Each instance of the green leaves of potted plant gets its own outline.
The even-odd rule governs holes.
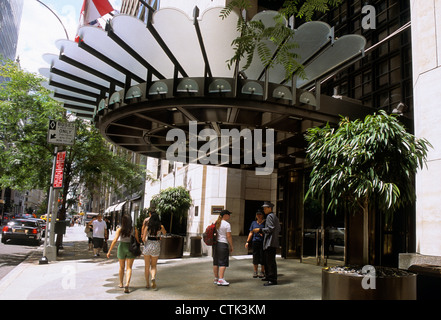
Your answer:
[[[328,125],[309,129],[306,135],[306,139],[308,143],[307,152],[308,159],[312,166],[310,185],[305,198],[312,197],[319,198],[326,195],[329,200],[328,210],[332,210],[343,204],[350,207],[354,213],[361,213],[363,217],[363,247],[361,261],[363,265],[369,264],[369,232],[368,225],[369,213],[372,208],[379,208],[390,220],[397,208],[415,201],[414,178],[416,171],[424,166],[430,144],[427,140],[418,138],[406,131],[404,126],[395,115],[390,115],[383,111],[370,115],[363,120],[350,120],[342,117],[338,127],[334,129]]]
[[[162,223],[167,231],[168,232],[175,235],[181,235],[186,233],[188,209],[192,206],[192,200],[188,190],[181,186],[177,187],[171,187],[160,191],[160,193],[152,197],[151,201],[154,205],[161,218]],[[183,246],[183,236],[171,236],[168,242],[166,239],[163,243],[161,250],[161,258],[169,258],[182,256]]]

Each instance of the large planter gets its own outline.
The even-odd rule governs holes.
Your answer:
[[[361,268],[333,267],[322,269],[322,300],[416,300],[417,288],[417,278],[416,274],[392,268],[375,267],[375,279],[371,278],[366,278],[368,275],[361,273]],[[372,288],[374,283],[376,289]]]
[[[180,258],[183,256],[184,238],[184,237],[176,235],[169,235],[165,236],[161,236],[161,249],[159,257],[159,259],[167,259]]]

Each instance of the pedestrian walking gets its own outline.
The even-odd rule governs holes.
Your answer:
[[[142,225],[141,234],[141,239],[145,239],[146,237],[148,227],[148,223],[151,216],[151,214],[155,212],[155,208],[149,208],[147,209],[148,215],[149,216],[145,218]]]
[[[233,245],[231,233],[231,226],[228,221],[230,218],[231,212],[227,210],[222,210],[216,222],[217,239],[216,243],[213,247],[213,263],[214,283],[220,286],[228,286],[229,284],[225,279],[225,272],[227,267],[229,267],[229,253],[233,251]]]
[[[157,270],[157,262],[160,254],[161,244],[161,235],[166,234],[166,231],[161,223],[159,216],[156,212],[152,212],[148,224],[147,231],[144,236],[143,243],[144,241],[144,250],[143,250],[145,265],[145,270],[146,288],[150,288],[150,283],[149,279],[151,274],[152,289],[156,290],[157,288],[156,280]]]
[[[264,269],[263,248],[263,234],[256,232],[256,233],[252,231],[257,228],[259,229],[265,226],[264,214],[260,210],[256,212],[256,219],[251,224],[249,230],[250,231],[247,240],[245,244],[245,248],[249,249],[249,245],[251,242],[253,261],[253,267],[254,269],[253,278],[264,278],[265,268]],[[260,265],[262,270],[258,273],[258,265]]]
[[[138,230],[133,227],[132,220],[130,216],[125,213],[122,218],[121,225],[117,230],[114,238],[110,246],[109,250],[107,254],[107,258],[110,258],[112,249],[116,244],[119,241],[117,252],[117,257],[119,261],[119,287],[124,289],[124,293],[130,293],[129,288],[132,272],[132,268],[134,261],[136,257],[129,251],[130,245],[130,239],[133,232],[136,239],[139,243]],[[125,274],[126,281],[124,285],[124,276]]]
[[[98,214],[97,219],[95,220],[90,221],[88,225],[93,227],[93,248],[94,256],[97,257],[99,256],[104,244],[104,240],[107,236],[107,228],[106,223],[107,222],[103,221],[103,217],[102,214]]]
[[[88,249],[89,251],[93,250],[93,226],[89,224],[88,223],[85,227],[84,232],[85,232],[87,237],[88,237]],[[92,221],[96,220],[96,217],[94,217],[93,216]]]
[[[277,272],[276,255],[276,251],[279,245],[278,237],[280,232],[280,225],[277,216],[273,213],[273,209],[274,205],[270,202],[264,202],[262,207],[266,216],[265,226],[262,228],[256,228],[252,231],[255,233],[260,233],[264,235],[263,244],[264,257],[265,277],[261,280],[268,281],[263,285],[266,286],[277,285]]]
[[[112,233],[110,220],[109,220],[107,216],[105,219],[104,217],[104,220],[106,223],[107,236],[106,240],[108,240],[109,237]]]

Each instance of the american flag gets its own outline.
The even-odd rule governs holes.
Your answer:
[[[80,15],[78,30],[83,26],[88,25],[102,27],[99,23],[98,19],[105,15],[114,11],[112,6],[108,0],[84,0]],[[80,40],[77,30],[77,34],[75,38],[76,43]]]

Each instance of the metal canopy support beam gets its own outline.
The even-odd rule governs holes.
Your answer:
[[[83,41],[79,41],[79,47],[112,67],[127,76],[128,76],[139,83],[143,83],[145,79],[142,78],[138,76],[132,72],[109,58],[103,54],[99,52],[87,44]]]
[[[205,68],[205,72],[204,76],[207,77],[207,76],[211,78],[213,76],[210,67],[209,62],[204,43],[201,31],[199,25],[198,19],[197,19],[199,15],[199,9],[196,5],[194,9],[194,15],[193,13],[194,20],[193,24],[194,24],[197,36],[201,51],[204,60]]]
[[[147,28],[168,57],[175,66],[175,67],[183,77],[188,77],[188,75],[178,61],[166,44],[153,25],[152,21],[153,16],[152,18],[153,12],[156,11],[144,1],[140,0],[138,0],[142,3],[149,9],[147,21],[147,25],[146,26]]]
[[[94,107],[94,109],[97,103],[95,100],[95,102],[90,100],[80,98],[67,95],[58,93],[54,93],[54,97],[61,99],[77,102],[90,105]]]
[[[64,107],[67,109],[73,109],[85,112],[93,112],[94,110],[94,108],[83,106],[74,105],[66,103],[65,102]]]
[[[157,70],[143,58],[124,41],[118,36],[115,34],[111,25],[109,21],[106,25],[106,30],[109,37],[136,60],[140,63],[149,71],[159,79],[164,79],[165,77]]]
[[[71,80],[99,90],[102,91],[108,89],[104,86],[100,85],[96,83],[83,78],[79,77],[58,69],[54,67],[50,68],[51,73],[56,74],[63,77]]]
[[[114,83],[120,87],[124,87],[124,83],[106,75],[98,71],[71,58],[64,54],[60,54],[59,60],[60,58],[60,60],[78,68],[82,70],[98,77],[110,83]]]
[[[100,95],[89,91],[84,90],[74,87],[58,82],[51,80],[49,80],[49,85],[52,86],[62,89],[73,92],[83,95],[91,97],[95,99],[98,99]]]

